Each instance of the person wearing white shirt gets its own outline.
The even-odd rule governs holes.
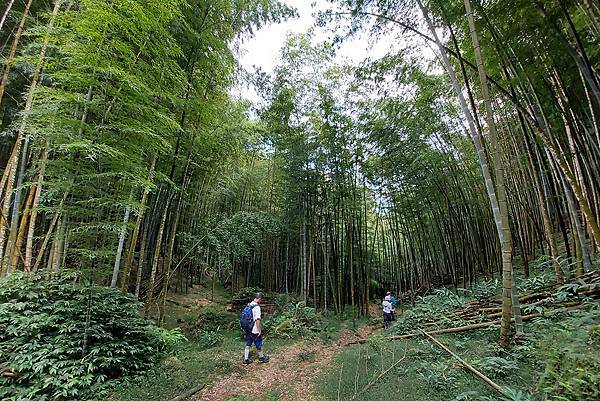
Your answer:
[[[392,313],[393,307],[391,301],[391,295],[387,294],[382,303],[383,313],[384,329],[390,328],[389,327],[392,320]]]
[[[262,293],[257,293],[253,301],[248,305],[252,310],[252,319],[254,323],[251,332],[246,332],[245,344],[246,344],[244,352],[244,364],[250,364],[253,362],[249,357],[250,350],[253,343],[255,344],[259,356],[258,361],[264,363],[269,361],[269,357],[263,354],[262,345],[263,337],[262,339],[261,320],[261,309],[260,304],[263,297]]]

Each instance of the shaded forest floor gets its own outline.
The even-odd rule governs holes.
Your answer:
[[[493,281],[482,282],[467,291],[456,293],[443,288],[419,300],[414,307],[410,307],[387,332],[374,334],[366,343],[345,348],[317,381],[314,400],[351,400],[372,401],[386,399],[402,399],[414,401],[488,401],[492,400],[533,401],[551,400],[570,401],[600,399],[600,312],[598,270],[588,274],[588,283],[594,277],[592,284],[586,284],[578,277],[563,285],[554,283],[552,274],[540,270],[529,278],[517,277],[517,283],[522,294],[534,292],[546,298],[529,305],[521,304],[525,314],[536,312],[543,315],[527,321],[524,326],[525,335],[507,349],[501,348],[498,343],[500,328],[499,324],[468,332],[434,335],[437,339],[468,363],[489,377],[504,389],[505,395],[500,395],[465,370],[460,363],[422,336],[391,341],[383,336],[414,333],[418,327],[430,330],[467,325],[464,308],[476,305],[488,306],[498,292],[497,284]],[[479,315],[470,315],[471,322],[483,321],[488,317],[479,309]],[[578,309],[561,307],[576,304]]]
[[[504,399],[486,385],[468,373],[451,357],[422,337],[390,341],[385,336],[410,332],[426,321],[417,319],[417,314],[429,318],[460,310],[456,303],[473,304],[473,297],[488,292],[495,295],[496,291],[488,281],[460,296],[444,289],[424,298],[411,308],[387,331],[375,329],[363,321],[352,331],[350,322],[340,322],[329,316],[335,324],[325,334],[293,339],[265,337],[265,350],[271,357],[271,363],[245,366],[240,362],[243,345],[237,325],[237,315],[226,310],[231,295],[219,288],[212,302],[209,289],[198,286],[189,294],[174,297],[169,304],[169,326],[190,329],[188,323],[198,318],[198,313],[223,319],[225,323],[215,331],[217,337],[188,335],[189,340],[177,354],[166,359],[148,374],[116,390],[110,399],[114,401],[137,400],[168,401],[192,388],[204,385],[203,389],[187,399],[198,401],[239,401],[360,400],[403,399],[415,401],[563,400],[595,399],[600,393],[600,309],[597,302],[589,297],[581,309],[529,321],[525,325],[525,336],[506,350],[498,346],[499,324],[471,332],[437,335],[438,339],[461,357],[505,388],[510,395]],[[546,272],[527,280],[521,279],[521,285],[548,288],[549,283]],[[356,339],[366,339],[363,344],[352,344]]]
[[[289,401],[308,400],[314,398],[314,379],[320,375],[323,369],[327,368],[340,351],[350,343],[359,339],[367,338],[371,331],[370,326],[362,326],[359,330],[355,331],[344,328],[338,339],[330,343],[313,338],[300,341],[285,347],[280,348],[270,354],[271,360],[268,364],[253,364],[236,373],[223,376],[192,399],[206,401],[213,401],[242,400],[269,397],[283,401]]]
[[[167,401],[193,388],[203,386],[202,390],[187,399],[201,401],[283,400],[292,401],[313,399],[315,380],[331,363],[348,343],[368,337],[372,330],[365,320],[358,321],[356,330],[351,328],[352,322],[341,322],[331,316],[326,318],[328,327],[323,333],[295,339],[265,336],[264,348],[272,360],[267,364],[255,363],[249,366],[242,365],[243,343],[237,321],[237,314],[226,311],[232,295],[218,286],[214,296],[209,288],[197,285],[187,293],[172,296],[167,304],[166,323],[167,328],[181,327],[189,340],[175,355],[165,359],[151,371],[117,388],[110,396],[111,401],[147,400],[152,401]],[[213,316],[222,320],[223,324],[208,336],[193,334],[193,323],[199,315],[204,316]],[[255,360],[257,355],[250,354]]]

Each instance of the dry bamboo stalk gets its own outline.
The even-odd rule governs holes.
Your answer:
[[[431,335],[421,330],[421,334],[426,337],[435,344],[441,348],[462,364],[464,368],[465,368],[483,381],[499,393],[501,394],[505,394],[503,389],[496,383],[479,371],[465,361],[436,339]]]
[[[33,0],[29,0],[26,4],[16,32],[10,50],[0,85],[0,102],[1,102],[6,88],[9,76],[10,71],[15,58],[18,45],[23,32],[26,20],[29,15],[29,11]]]
[[[202,389],[207,385],[203,384],[189,390],[185,392],[180,395],[173,398],[169,401],[182,401],[192,396],[202,390]]]
[[[7,17],[10,12],[10,11],[15,0],[10,0],[0,20],[0,32],[1,32]]]
[[[35,187],[32,188],[30,188],[29,193],[27,197],[25,209],[24,209],[16,240],[15,241],[14,246],[17,251],[13,252],[11,259],[7,267],[9,271],[16,271],[18,262],[18,257],[21,253],[21,248],[24,238],[26,227],[26,223],[30,214],[35,195],[36,189]]]
[[[428,334],[445,334],[469,331],[494,325],[500,324],[500,320],[495,320],[493,321],[458,327],[436,330],[428,332]],[[568,312],[585,307],[590,304],[581,304],[581,305],[560,309],[544,313],[539,313],[527,315],[522,317],[523,321],[531,320],[539,317],[543,318],[552,316],[559,313]],[[387,337],[388,340],[405,339],[415,337],[420,335],[420,333],[410,333],[408,334]]]
[[[380,373],[376,378],[371,381],[364,387],[358,392],[356,392],[350,400],[354,400],[360,395],[366,391],[377,382],[381,379],[401,362],[405,359],[407,350],[405,348],[405,351],[403,357],[398,360],[391,365],[385,370]]]

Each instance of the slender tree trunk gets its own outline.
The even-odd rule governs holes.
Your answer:
[[[15,0],[9,0],[9,1],[0,21],[0,32],[2,32],[3,27],[7,17],[13,5]]]
[[[154,299],[154,290],[159,261],[162,245],[162,239],[163,237],[170,204],[171,196],[169,195],[164,209],[157,237],[155,242],[154,257],[153,255],[151,275],[148,286],[146,299],[146,303],[144,312],[144,316],[147,317],[149,313],[153,303]]]
[[[31,211],[32,205],[34,201],[36,192],[37,192],[35,186],[29,189],[29,194],[25,203],[25,207],[19,228],[17,236],[11,258],[7,268],[8,269],[7,274],[16,270],[18,266],[18,255],[21,255],[21,248],[24,237],[26,226],[27,221]],[[25,263],[25,260],[22,261]]]
[[[113,289],[117,286],[118,276],[120,268],[121,258],[125,240],[127,232],[127,226],[131,209],[131,203],[133,199],[134,194],[134,190],[132,189],[129,196],[128,203],[125,209],[124,216],[121,229],[119,235],[119,239],[113,268],[113,272],[110,285]]]
[[[140,296],[140,291],[143,269],[145,264],[147,239],[148,233],[148,229],[144,229],[142,233],[142,237],[140,243],[140,251],[138,261],[138,265],[136,273],[136,278],[135,295],[138,300]]]
[[[190,149],[182,179],[180,191],[176,209],[175,210],[172,224],[169,236],[169,240],[167,248],[167,252],[165,260],[165,272],[163,282],[159,312],[159,320],[162,324],[164,321],[164,312],[169,286],[170,277],[172,273],[171,270],[175,241],[181,213],[183,206],[183,196],[188,186],[189,182],[188,171],[190,163],[191,149]],[[214,300],[214,292],[215,278],[213,274],[212,293],[213,291],[212,297]]]
[[[302,290],[303,300],[306,306],[307,302],[308,291],[307,278],[307,255],[306,232],[306,219],[305,215],[304,206],[303,207],[303,213],[301,231],[302,251],[301,259],[302,271],[301,269],[302,275]]]
[[[9,222],[7,215],[8,215],[10,208],[10,201],[12,197],[12,191],[5,191],[4,197],[0,211],[0,261],[4,260],[4,252],[5,248],[4,245],[6,237],[6,233]],[[14,180],[14,176],[16,168],[15,164],[15,168],[7,166],[6,171],[8,171],[7,182],[11,182]],[[0,274],[3,274],[4,270],[0,268]],[[8,242],[7,245],[8,248]]]
[[[55,214],[51,222],[47,232],[44,238],[44,240],[39,251],[34,265],[32,271],[36,272],[43,258],[46,248],[51,237],[57,222],[62,213],[62,208],[70,190],[66,190]]]
[[[12,46],[11,46],[0,85],[0,104],[1,104],[8,80],[11,68],[15,58],[19,42],[23,32],[26,20],[29,14],[29,11],[33,0],[27,0],[22,16],[13,40]],[[1,22],[4,23],[4,18]]]
[[[564,175],[560,169],[557,169],[557,174],[559,175],[559,179],[563,186],[567,205],[573,220],[579,242],[579,248],[583,261],[583,267],[585,272],[591,271],[591,260],[587,241],[585,231],[582,224],[572,192],[566,182]]]
[[[144,210],[150,190],[150,186],[145,186],[140,203],[140,210],[137,216],[125,260],[124,267],[123,277],[121,285],[121,291],[127,291],[129,285],[129,281],[133,258],[137,244],[137,241],[145,210]],[[154,173],[158,155],[154,154],[148,175],[148,182],[153,182]],[[139,296],[139,287],[136,285],[137,291]],[[140,253],[140,259],[143,257]]]
[[[33,250],[33,244],[37,215],[37,208],[39,204],[47,159],[48,157],[48,144],[45,145],[40,162],[40,170],[35,188],[35,195],[31,209],[29,220],[27,238],[25,248],[25,253],[24,270],[28,272],[31,270],[31,266]]]
[[[531,174],[538,201],[538,206],[542,219],[545,235],[549,245],[550,250],[550,254],[553,260],[554,271],[558,282],[560,283],[564,282],[564,276],[558,260],[559,253],[547,205],[543,190],[543,185],[538,174],[543,177],[542,166],[537,163],[534,163],[533,156],[533,151],[531,146],[527,137],[527,132],[524,131],[525,138],[524,139],[527,150],[528,157],[531,168]]]

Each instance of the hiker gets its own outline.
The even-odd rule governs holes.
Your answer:
[[[262,363],[265,363],[269,361],[269,357],[263,354],[262,346],[261,315],[261,309],[259,304],[261,303],[263,297],[262,293],[256,293],[254,300],[247,305],[242,312],[240,318],[240,324],[245,333],[245,339],[244,364],[250,364],[253,362],[249,355],[252,344],[255,344],[259,356],[258,360]]]
[[[392,305],[392,311],[391,313],[392,321],[396,321],[396,310],[397,300],[389,291],[388,293],[390,296],[390,302]]]
[[[384,329],[385,329],[389,328],[391,320],[392,320],[392,305],[390,301],[392,296],[388,293],[385,297],[382,304],[383,309],[383,313]]]

